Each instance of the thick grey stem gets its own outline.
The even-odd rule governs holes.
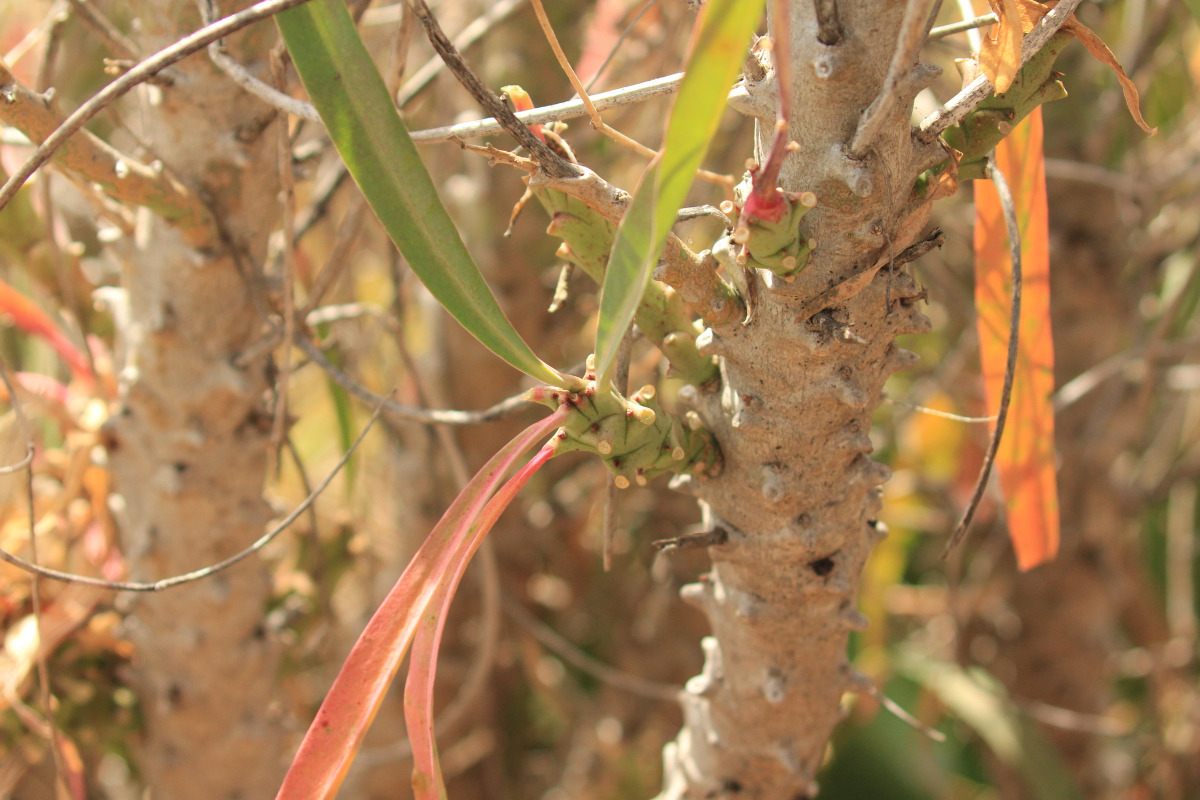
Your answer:
[[[704,334],[702,351],[721,356],[720,392],[697,393],[692,400],[719,440],[726,464],[719,478],[685,485],[703,500],[710,523],[728,532],[726,543],[710,548],[713,571],[683,593],[710,618],[704,673],[690,680],[684,693],[685,729],[666,749],[663,799],[753,798],[790,800],[813,795],[829,736],[841,717],[841,695],[863,685],[846,660],[847,635],[867,623],[854,607],[861,567],[884,527],[876,521],[887,468],[869,459],[871,416],[887,376],[913,364],[915,356],[893,344],[895,335],[927,331],[930,323],[916,308],[922,292],[910,275],[886,266],[917,237],[928,218],[928,202],[913,199],[913,180],[923,167],[940,159],[939,147],[916,144],[909,120],[912,99],[937,69],[912,62],[899,80],[894,73],[867,152],[858,160],[847,152],[861,118],[886,83],[905,4],[860,0],[837,3],[843,37],[835,47],[821,44],[814,0],[796,0],[791,17],[794,92],[789,132],[801,147],[783,166],[783,189],[816,192],[819,204],[803,221],[801,234],[818,242],[809,266],[790,284],[761,269],[750,273],[759,300],[751,323]],[[758,150],[768,147],[774,119],[773,77],[769,70],[762,81],[748,81],[743,107],[759,118]]]
[[[122,366],[121,403],[108,428],[110,465],[124,503],[120,532],[132,579],[153,581],[224,559],[260,536],[271,512],[262,498],[272,421],[263,401],[269,386],[266,356],[240,366],[236,357],[262,333],[261,266],[279,207],[273,111],[232,84],[201,56],[180,62],[174,87],[146,91],[143,106],[127,116],[138,121],[140,136],[169,169],[203,196],[223,229],[217,244],[199,251],[175,227],[145,214],[136,237],[116,244],[128,314],[118,314]],[[131,680],[140,698],[145,728],[136,762],[151,795],[162,800],[227,800],[273,796],[286,765],[288,728],[281,702],[272,703],[282,648],[262,622],[271,587],[269,572],[253,558],[227,572],[169,592],[124,598],[129,639],[136,646]],[[147,52],[164,46],[196,25],[195,9],[188,3],[143,0],[133,6]],[[239,61],[265,75],[266,49],[275,39],[272,27],[261,26],[227,40]]]

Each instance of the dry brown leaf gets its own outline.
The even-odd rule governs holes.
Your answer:
[[[929,202],[951,196],[957,193],[959,186],[958,178],[959,164],[962,156],[961,152],[947,145],[946,148],[949,152],[948,161],[944,169],[931,180],[925,198]]]
[[[1136,123],[1150,136],[1157,134],[1157,128],[1151,127],[1142,116],[1140,109],[1140,98],[1137,89],[1111,51],[1101,38],[1071,15],[1062,27],[1080,41],[1094,57],[1112,69],[1121,85],[1127,106]]]
[[[978,60],[980,68],[994,86],[997,93],[1002,93],[1008,90],[1020,66],[1022,31],[1022,20],[1017,0],[988,0],[992,10],[999,20],[983,39]]]
[[[1144,119],[1140,110],[1140,98],[1137,89],[1111,51],[1101,38],[1083,24],[1072,14],[1063,24],[1062,29],[1074,35],[1088,50],[1095,58],[1108,66],[1114,71],[1121,85],[1128,109],[1136,122],[1148,135],[1155,135],[1158,128],[1152,128]],[[1056,2],[1041,3],[1036,0],[1018,0],[1023,29],[1026,33],[1051,10],[1056,6]]]

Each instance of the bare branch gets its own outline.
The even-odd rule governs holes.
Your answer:
[[[157,592],[210,577],[234,565],[260,550],[283,532],[313,504],[318,496],[324,491],[348,461],[376,422],[384,407],[380,404],[357,438],[322,482],[290,513],[276,526],[245,549],[217,563],[194,571],[153,582],[112,581],[88,576],[77,575],[42,567],[24,560],[0,549],[0,559],[34,575],[59,581],[87,585],[115,591],[140,592]]]
[[[1011,397],[1019,346],[1022,278],[1021,239],[1014,201],[1005,176],[996,166],[994,150],[988,157],[988,174],[994,184],[1003,209],[1009,238],[1012,273],[1010,328],[1005,376],[993,435],[983,462],[972,497],[958,525],[952,534],[941,556],[944,561],[960,543],[964,537],[985,490],[1004,430]]]
[[[972,30],[993,24],[999,20],[995,14],[990,13],[959,22],[936,27],[931,29],[927,38],[930,41],[941,39],[955,34]]]
[[[83,0],[68,0],[73,12],[90,28],[98,34],[107,44],[116,58],[136,61],[139,57],[138,47],[124,35],[108,18],[101,13],[94,3]]]
[[[251,24],[303,3],[308,0],[264,0],[257,4],[205,27],[153,54],[106,86],[65,119],[39,146],[34,153],[16,170],[0,190],[0,208],[4,207],[35,171],[47,162],[66,140],[76,132],[102,109],[137,85],[147,80],[168,66],[220,39]],[[0,90],[6,97],[12,85],[12,81],[6,81]]]
[[[57,155],[55,162],[69,178],[88,187],[95,185],[111,196],[129,205],[142,205],[175,224],[194,243],[210,242],[216,235],[216,227],[209,211],[196,195],[170,176],[120,152],[86,130],[82,135],[68,142]],[[45,98],[20,84],[4,64],[0,62],[0,91],[4,92],[0,106],[0,121],[19,130],[33,142],[48,142],[65,123],[51,108]],[[43,144],[36,152],[41,152],[47,145]]]
[[[595,108],[600,111],[670,95],[677,91],[682,78],[682,72],[590,96]],[[494,135],[506,129],[494,118],[490,118],[413,132],[412,139],[420,143],[443,142]],[[581,98],[516,113],[515,118],[523,125],[541,124],[572,119],[587,116],[588,112]]]
[[[241,87],[273,107],[292,116],[315,122],[322,122],[317,109],[310,103],[292,97],[255,77],[241,64],[226,54],[218,41],[208,45],[207,51],[210,58],[215,65]]]
[[[849,149],[851,157],[860,158],[866,154],[883,128],[887,117],[906,90],[921,48],[926,38],[933,0],[909,0],[906,6],[895,50],[885,79],[879,93],[864,113]]]
[[[378,396],[350,376],[333,365],[315,344],[299,334],[294,341],[325,373],[350,394],[365,402],[377,405],[385,411],[415,422],[446,425],[473,425],[492,421],[503,417],[524,406],[527,401],[520,395],[508,398],[482,411],[432,410],[403,405],[388,398]]]
[[[940,109],[932,113],[921,122],[917,136],[920,141],[932,142],[946,129],[958,123],[985,98],[993,92],[992,85],[985,75],[980,75]],[[1056,7],[1045,15],[1022,40],[1021,67],[1044,46],[1073,13],[1083,0],[1061,0]]]
[[[477,101],[499,121],[504,130],[531,154],[543,171],[556,178],[572,177],[578,174],[575,167],[555,153],[516,118],[512,111],[468,66],[457,49],[445,34],[424,0],[409,0],[410,7],[421,23],[431,44],[446,63],[448,68]]]
[[[589,656],[568,640],[533,616],[530,612],[511,598],[504,597],[504,609],[508,615],[529,632],[542,644],[565,661],[602,682],[649,699],[675,701],[678,695],[678,687],[645,679],[620,671]]]
[[[461,52],[472,45],[495,25],[506,18],[527,0],[502,0],[488,7],[486,11],[461,30],[453,39],[454,46]],[[445,63],[439,56],[434,56],[414,72],[412,76],[406,80],[397,93],[397,105],[403,107],[430,83],[445,67]],[[384,9],[368,9],[363,18],[365,23],[373,11]]]

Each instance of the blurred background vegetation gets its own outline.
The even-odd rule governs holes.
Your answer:
[[[1187,5],[1153,0],[1085,3],[1079,17],[1106,40],[1142,91],[1146,117],[1160,134],[1147,140],[1127,117],[1112,74],[1073,44],[1057,63],[1071,96],[1044,108],[1051,222],[1063,550],[1058,562],[1023,575],[1015,570],[996,496],[988,496],[966,550],[942,563],[943,541],[969,496],[986,442],[986,426],[925,413],[925,407],[970,417],[983,413],[972,308],[970,188],[935,211],[947,245],[917,263],[935,332],[902,343],[924,357],[918,368],[894,377],[872,433],[878,457],[893,467],[882,517],[892,531],[869,560],[859,606],[872,625],[853,640],[855,665],[920,723],[905,723],[868,694],[846,699],[848,720],[831,745],[822,798],[1168,798],[1200,798],[1200,671],[1197,667],[1197,489],[1200,468],[1200,33]],[[681,722],[669,692],[699,670],[704,620],[676,594],[708,566],[703,552],[655,553],[651,541],[677,535],[700,522],[695,503],[658,485],[620,495],[612,570],[602,570],[606,479],[598,463],[570,456],[549,463],[500,523],[457,598],[439,673],[442,760],[453,797],[597,800],[654,796],[659,787],[661,748]],[[67,342],[58,350],[6,304],[0,354],[17,387],[36,445],[32,487],[38,563],[77,573],[121,577],[119,504],[105,469],[103,424],[115,406],[113,305],[106,301],[119,276],[103,245],[118,232],[86,190],[44,174],[0,214],[0,279],[50,317]],[[313,508],[264,551],[276,588],[263,625],[288,645],[276,703],[306,721],[365,621],[469,472],[536,415],[530,408],[478,426],[429,427],[387,415]],[[450,322],[401,261],[314,124],[292,122],[298,227],[294,282],[298,303],[325,291],[310,331],[331,362],[370,391],[416,406],[480,410],[523,389],[519,377]],[[29,575],[0,566],[0,797],[54,797],[36,654],[43,651],[56,722],[90,797],[139,798],[139,700],[123,677],[135,654],[123,635],[121,599],[108,591],[42,581],[42,646],[38,649]],[[549,363],[570,367],[589,353],[597,289],[577,274],[561,311],[546,312],[560,271],[542,210],[531,203],[507,238],[500,235],[523,188],[518,175],[448,143],[425,145],[427,163],[473,254],[527,341]],[[602,0],[551,6],[554,25],[585,82],[615,53],[593,89],[602,91],[677,71],[695,11],[679,0]],[[26,87],[55,87],[57,107],[70,110],[106,82],[102,59],[119,57],[74,2],[0,1],[0,55]],[[286,387],[290,442],[280,443],[266,496],[282,518],[348,448],[373,409],[297,350]],[[572,96],[526,4],[445,0],[434,9],[452,36],[489,9],[497,18],[465,53],[491,87],[520,83],[541,104]],[[366,799],[402,796],[409,778],[399,697],[382,712],[341,796]],[[357,3],[363,30],[393,88],[404,86],[432,54],[396,5]],[[629,189],[646,162],[578,121],[564,133],[581,162]],[[466,91],[439,73],[403,107],[411,130],[479,116]],[[0,548],[31,557],[24,475],[0,475]],[[706,167],[738,176],[751,152],[750,124],[730,111]],[[657,144],[666,107],[662,99],[605,113],[606,122],[646,144]],[[968,52],[962,34],[926,48],[946,72],[923,103],[943,101],[959,87],[952,60]],[[137,150],[125,107],[114,108],[89,127],[118,146]],[[24,455],[15,405],[4,400],[0,448],[8,465]],[[655,379],[660,364],[649,346],[634,349],[632,386]],[[13,128],[3,128],[2,167],[10,172],[30,151]],[[136,26],[117,3],[94,3],[118,31]],[[704,220],[684,228],[699,250],[719,233]],[[698,183],[694,203],[719,203],[720,188]],[[62,357],[72,352],[100,377],[93,382]],[[944,3],[940,22],[962,19],[960,6]],[[229,85],[234,102],[258,102]]]

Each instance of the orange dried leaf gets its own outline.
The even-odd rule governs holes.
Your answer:
[[[1049,243],[1040,109],[1035,109],[996,149],[996,164],[1007,179],[1014,197],[1021,238],[1023,285],[1018,356],[1006,426],[996,462],[1005,499],[1008,526],[1019,566],[1024,571],[1056,556],[1059,540],[1059,518],[1055,471],[1054,418],[1051,397],[1054,387],[1054,359],[1050,320]],[[995,415],[999,408],[1006,366],[1011,308],[1011,262],[1003,209],[993,184],[989,180],[975,183],[976,224],[974,241],[976,258],[976,302],[981,359],[988,415]]]
[[[1022,32],[1022,19],[1016,0],[989,0],[989,4],[999,20],[984,38],[980,49],[979,62],[980,69],[993,85],[997,93],[1002,93],[1008,90],[1020,66]]]

